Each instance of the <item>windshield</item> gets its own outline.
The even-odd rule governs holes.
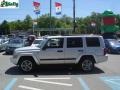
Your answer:
[[[41,48],[43,46],[47,39],[43,39],[39,45],[37,47]]]
[[[40,44],[42,40],[36,40],[32,43],[35,44]]]
[[[22,44],[23,42],[23,40],[13,39],[15,40],[11,40],[10,39],[9,44]]]

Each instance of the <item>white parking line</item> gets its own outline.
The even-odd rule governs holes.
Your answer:
[[[72,78],[68,77],[65,77],[63,78],[25,78],[28,79],[37,79],[46,80],[50,80],[53,79],[51,80],[59,79],[60,81],[60,79],[64,80],[68,80]]]
[[[31,90],[44,90],[42,89],[41,89],[30,87],[22,85],[17,86],[20,88]]]
[[[24,80],[32,81],[44,83],[51,84],[53,84],[65,86],[72,86],[72,84],[64,83],[54,82],[50,81],[46,81],[42,79],[41,81],[39,78],[24,78]],[[49,79],[50,79],[50,78],[49,77]],[[54,77],[54,79],[55,79],[55,78]]]

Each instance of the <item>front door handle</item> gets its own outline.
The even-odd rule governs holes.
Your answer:
[[[57,50],[57,52],[63,52],[63,50]]]

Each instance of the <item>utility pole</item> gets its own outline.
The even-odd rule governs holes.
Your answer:
[[[52,0],[50,0],[50,25],[49,28],[51,33],[51,14],[52,14]],[[50,33],[50,34],[52,34]]]
[[[73,34],[75,31],[76,24],[75,21],[75,0],[73,0]]]

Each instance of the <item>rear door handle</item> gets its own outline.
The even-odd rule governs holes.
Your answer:
[[[57,50],[57,52],[63,52],[63,50]]]

